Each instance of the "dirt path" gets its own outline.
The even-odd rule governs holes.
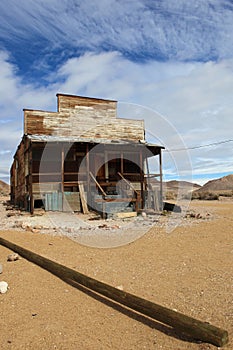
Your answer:
[[[182,225],[169,234],[160,226],[155,226],[141,238],[130,244],[112,249],[98,249],[84,246],[66,237],[14,230],[0,231],[0,236],[97,279],[115,286],[122,286],[124,290],[228,330],[231,341],[224,348],[233,350],[233,202],[217,202],[192,202],[192,208],[197,211],[207,210],[214,214],[214,220],[201,220],[193,219],[193,224]],[[0,245],[0,262],[4,266],[0,279],[8,282],[10,290],[5,294],[0,295],[0,304],[1,316],[0,320],[1,338],[0,343],[1,349],[69,350],[84,349],[133,349],[199,350],[216,349],[213,345],[192,342],[182,339],[167,327],[136,314],[119,306],[115,306],[69,285],[35,265],[23,259],[13,262],[6,261],[9,250]],[[0,218],[5,221],[4,214]]]

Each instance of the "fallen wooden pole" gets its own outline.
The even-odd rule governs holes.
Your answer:
[[[214,345],[220,347],[224,345],[228,342],[228,332],[205,322],[192,318],[183,314],[172,310],[131,294],[113,287],[109,285],[87,276],[81,273],[28,250],[4,239],[0,237],[0,244],[12,250],[28,260],[36,264],[63,279],[68,279],[73,281],[108,298],[126,306],[136,311],[153,319],[161,322],[172,327],[176,330],[194,339],[213,344]]]

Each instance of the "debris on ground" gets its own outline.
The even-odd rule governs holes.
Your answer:
[[[19,255],[17,253],[13,253],[9,255],[8,254],[7,261],[11,262],[14,261],[19,260]]]
[[[110,218],[104,219],[98,214],[90,211],[88,214],[84,214],[76,212],[46,212],[43,208],[36,209],[33,215],[26,211],[15,208],[5,199],[1,197],[0,204],[0,218],[2,229],[6,230],[13,229],[18,231],[31,232],[35,234],[49,234],[53,236],[65,236],[83,243],[86,239],[90,240],[95,238],[99,240],[101,235],[108,240],[116,235],[118,240],[122,238],[125,243],[125,236],[130,235],[130,241],[134,239],[133,236],[137,237],[141,236],[150,229],[155,226],[158,228],[166,227],[189,226],[200,223],[207,220],[213,220],[214,216],[211,211],[205,211],[205,208],[189,209],[189,202],[181,202],[182,208],[182,212],[171,212],[165,210],[161,213],[146,209],[138,213],[134,212],[126,212],[118,213]]]
[[[209,219],[211,218],[211,214],[208,212],[198,212],[198,213],[194,211],[187,211],[185,217],[186,218],[202,219],[205,220],[205,219]]]
[[[6,293],[9,287],[8,288],[8,283],[4,281],[1,281],[0,284],[0,294],[2,294]]]

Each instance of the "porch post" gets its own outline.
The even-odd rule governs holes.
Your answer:
[[[106,150],[105,149],[104,155],[105,153],[105,179],[108,183],[109,178],[109,174],[108,163],[108,154]]]
[[[141,192],[141,209],[145,208],[144,207],[144,197],[143,199],[144,195],[143,197],[144,183],[144,179],[143,164],[142,154],[142,150],[140,148],[140,176]]]
[[[89,177],[90,170],[90,166],[89,151],[89,146],[87,142],[86,147],[86,161],[87,177],[87,193],[91,192],[90,191],[90,175]],[[87,196],[88,198],[88,195]]]
[[[33,214],[34,214],[34,206],[33,189],[33,184],[32,163],[33,162],[32,155],[32,143],[30,140],[29,148],[28,153],[29,151],[29,187],[30,205],[30,213]]]
[[[163,210],[163,181],[162,166],[162,153],[160,148],[159,155],[159,160],[160,176],[160,206],[161,208],[159,209]]]
[[[62,142],[61,155],[61,184],[62,200],[62,211],[64,211],[64,145]]]

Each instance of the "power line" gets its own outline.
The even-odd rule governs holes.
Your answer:
[[[216,142],[203,145],[196,146],[183,148],[175,149],[165,149],[164,152],[170,152],[181,151],[197,149],[207,147],[209,147],[222,144],[226,143],[233,142],[233,139],[227,139],[229,140],[225,140]]]

